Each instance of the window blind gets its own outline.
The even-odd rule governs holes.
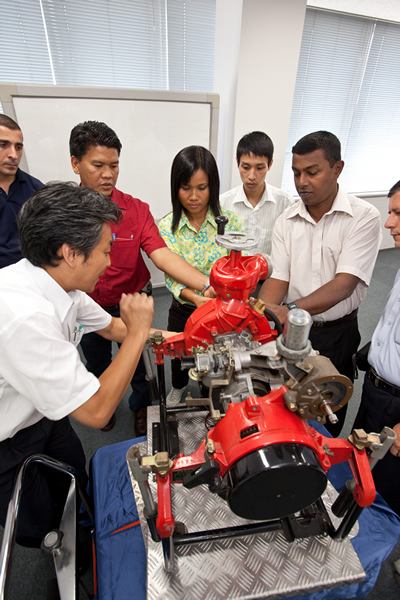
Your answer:
[[[295,89],[282,185],[284,189],[296,193],[291,169],[292,147],[303,135],[318,130],[327,130],[337,135],[342,144],[342,156],[346,166],[339,180],[346,190],[353,193],[386,191],[400,178],[398,140],[400,129],[400,100],[398,91],[400,87],[400,25],[312,9],[307,9]]]
[[[2,0],[0,12],[0,81],[72,85],[84,85],[196,91],[213,91],[214,38],[215,24],[215,0]]]

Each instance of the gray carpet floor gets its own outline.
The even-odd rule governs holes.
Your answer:
[[[55,577],[51,557],[38,550],[15,546],[10,578],[9,593],[6,600],[44,600],[46,596],[46,582]],[[359,324],[362,339],[361,346],[369,341],[382,312],[399,266],[400,253],[393,249],[379,252],[372,281],[365,300],[360,307]],[[74,422],[74,426],[82,442],[88,461],[100,447],[136,437],[133,430],[134,419],[128,405],[129,389],[116,411],[117,423],[113,430],[107,433],[91,429]],[[400,600],[400,590],[393,578],[393,562],[400,558],[400,542],[385,562],[375,586],[366,600]],[[163,288],[154,290],[155,308],[154,327],[166,329],[168,308],[170,304],[170,294]],[[353,397],[350,401],[345,425],[340,436],[345,438],[349,433],[359,405],[362,383],[362,376],[355,384]],[[93,590],[93,574],[91,569],[82,580],[89,590]],[[167,363],[166,374],[167,391],[170,387],[170,369]],[[81,587],[80,599],[88,598]],[[0,527],[0,540],[2,537],[2,531]],[[132,591],[132,600],[136,597]]]

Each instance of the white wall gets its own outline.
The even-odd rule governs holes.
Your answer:
[[[391,21],[400,22],[400,4],[399,0],[307,0],[307,6],[348,13],[368,17]]]
[[[219,128],[217,161],[221,180],[221,190],[225,191],[231,187],[232,149],[236,147],[233,124],[235,119],[238,69],[239,61],[242,12],[243,0],[216,0],[216,11],[214,61],[214,89],[220,96]]]
[[[273,141],[275,148],[273,166],[268,176],[268,180],[271,184],[279,186],[281,182],[297,71],[307,0],[243,0],[243,10],[238,79],[234,135],[236,142],[245,134],[254,130],[266,131]],[[236,167],[231,178],[232,187],[241,183]]]
[[[221,178],[221,192],[240,183],[235,162],[235,150],[238,140],[245,134],[254,130],[262,130],[270,135],[275,145],[274,164],[268,176],[268,182],[279,187],[281,183],[291,111],[307,0],[221,0],[217,0],[217,19],[216,32],[214,92],[221,94],[218,162]],[[241,11],[241,30],[238,36],[238,20]],[[225,26],[220,22],[225,19]]]

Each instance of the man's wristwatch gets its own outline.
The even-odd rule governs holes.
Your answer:
[[[204,285],[201,292],[202,294],[203,296],[204,294],[211,286],[210,282],[208,279],[207,281]]]
[[[287,306],[289,310],[296,309],[298,309],[299,308],[296,302],[290,302],[292,303],[288,303]]]

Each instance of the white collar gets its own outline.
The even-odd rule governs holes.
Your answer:
[[[258,204],[254,208],[249,201],[245,193],[243,184],[240,187],[240,192],[232,203],[237,203],[242,202],[249,208],[255,210],[261,208],[267,201],[270,202],[276,203],[276,201],[272,194],[269,191],[267,182],[265,180],[265,189],[261,198]]]
[[[347,195],[338,185],[338,190],[337,194],[329,211],[324,214],[322,218],[326,215],[332,214],[334,212],[344,212],[348,213],[353,218],[353,212]],[[303,201],[301,200],[295,203],[293,207],[293,212],[287,218],[291,218],[298,215],[303,218],[310,222],[315,223],[308,211]]]

